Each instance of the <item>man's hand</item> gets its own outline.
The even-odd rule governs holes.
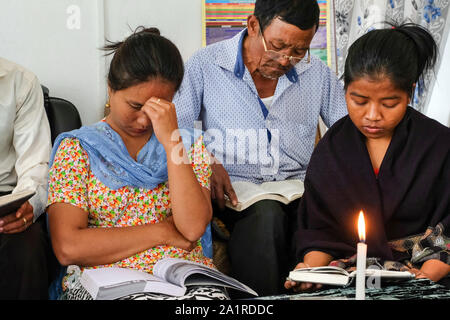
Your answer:
[[[9,234],[13,234],[22,232],[26,230],[33,222],[34,215],[33,212],[33,208],[28,200],[18,209],[16,213],[10,214],[0,219],[0,233]]]
[[[233,206],[236,206],[238,203],[238,199],[235,192],[233,188],[228,174],[223,165],[219,163],[216,159],[211,156],[213,162],[211,166],[212,171],[211,180],[211,196],[212,200],[215,200],[221,210],[224,210],[225,206],[225,195],[229,198]]]

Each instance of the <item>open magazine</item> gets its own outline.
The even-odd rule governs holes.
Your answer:
[[[325,266],[321,267],[307,268],[298,269],[291,271],[287,279],[293,281],[300,282],[317,283],[330,285],[345,286],[349,285],[351,283],[352,279],[356,277],[356,271],[349,272],[342,268],[331,266]],[[407,271],[395,271],[366,268],[366,277],[378,277],[383,280],[388,281],[397,281],[414,279],[415,275]]]
[[[290,180],[265,182],[260,184],[256,184],[246,181],[236,181],[232,183],[233,189],[234,189],[238,199],[238,203],[236,207],[232,206],[231,202],[227,198],[226,206],[236,211],[240,211],[244,210],[258,201],[267,199],[279,201],[285,204],[287,204],[301,197],[304,191],[304,186],[302,181],[297,179],[288,179]]]
[[[147,292],[160,293],[173,296],[184,296],[188,286],[197,285],[215,285],[245,292],[252,296],[259,296],[256,292],[244,284],[228,276],[217,270],[198,263],[188,261],[183,259],[171,258],[163,258],[154,265],[153,275],[141,271],[123,268],[109,268],[87,269],[84,270],[81,277],[81,284],[87,290],[94,300],[113,300],[130,294]]]

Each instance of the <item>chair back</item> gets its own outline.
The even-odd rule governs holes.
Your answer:
[[[76,107],[70,102],[64,99],[50,96],[48,88],[42,86],[44,97],[44,102],[45,108],[49,122],[50,126],[51,134],[51,140],[53,144],[57,136],[62,133],[65,132],[80,128],[82,125],[81,119],[78,111]]]

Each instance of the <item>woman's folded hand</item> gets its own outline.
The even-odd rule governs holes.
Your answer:
[[[188,241],[177,229],[173,220],[173,216],[171,216],[167,218],[161,223],[164,223],[166,227],[167,231],[166,240],[166,245],[175,247],[188,251],[192,251],[197,245],[197,241],[193,242]]]

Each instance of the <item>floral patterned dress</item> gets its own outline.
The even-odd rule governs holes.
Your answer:
[[[159,223],[172,214],[168,182],[162,183],[152,190],[141,188],[123,187],[113,191],[107,187],[93,175],[90,168],[88,155],[82,148],[78,140],[74,138],[66,138],[61,143],[58,149],[49,173],[49,186],[48,205],[55,203],[66,203],[76,206],[88,213],[88,228],[99,228],[122,227]],[[157,246],[111,264],[93,267],[113,267],[130,268],[152,273],[153,267],[156,261],[165,257],[180,258],[204,264],[210,267],[214,267],[212,260],[203,255],[200,239],[196,248],[190,252],[171,246]],[[209,188],[209,180],[211,173],[209,162],[209,157],[201,136],[188,152],[189,159],[198,181],[202,187]]]

